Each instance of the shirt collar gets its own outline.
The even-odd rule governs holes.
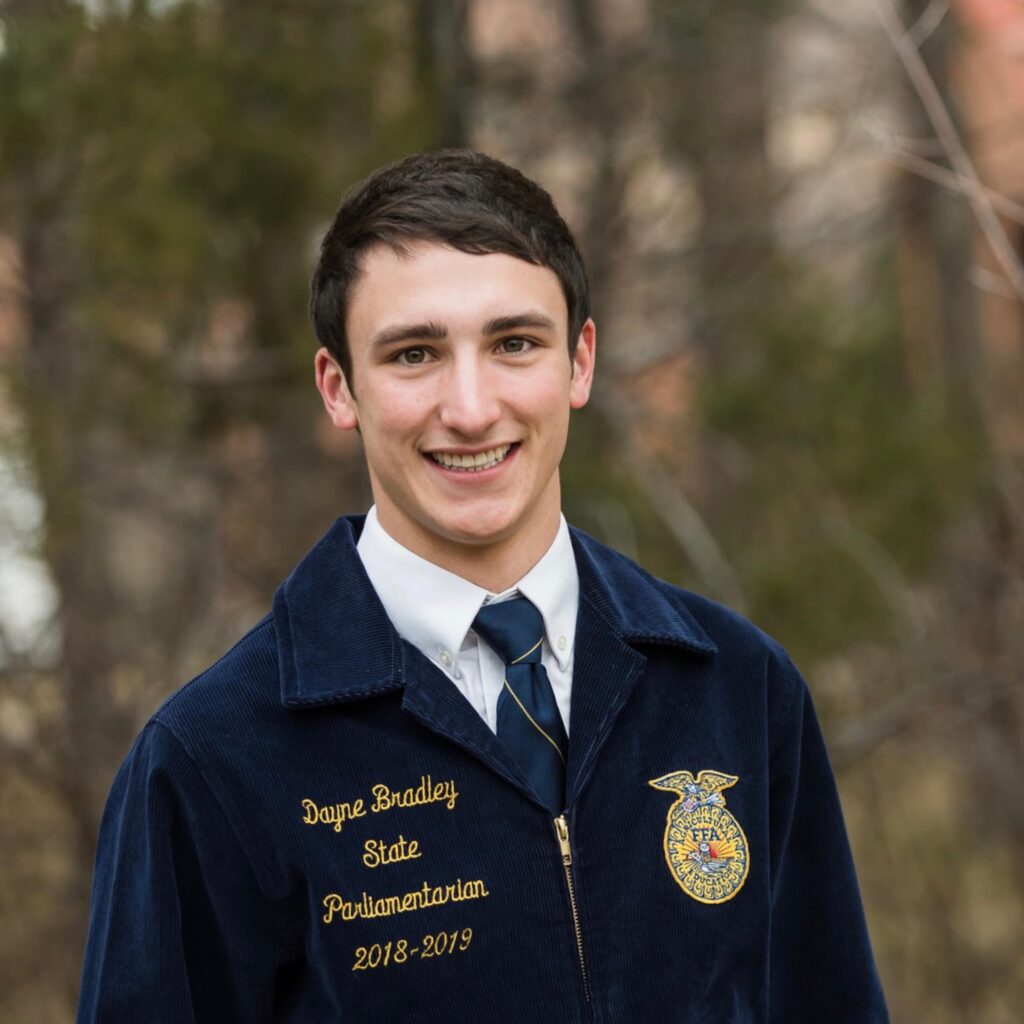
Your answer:
[[[369,510],[357,549],[371,583],[398,633],[445,670],[455,675],[457,654],[477,612],[487,595],[486,590],[451,572],[426,560],[394,540],[381,526],[374,506]]]
[[[548,644],[560,668],[565,671],[570,663],[576,628],[579,597],[579,576],[567,523],[562,515],[555,539],[545,554],[517,585],[516,589],[536,606],[543,616]]]
[[[518,591],[533,602],[543,616],[548,643],[561,669],[566,670],[571,656],[579,600],[579,579],[569,531],[564,517],[560,517],[559,529],[549,549],[518,584],[498,596],[445,569],[430,562],[401,545],[384,530],[372,506],[356,548],[369,578],[398,633],[453,676],[458,674],[457,655],[482,604],[511,597]]]

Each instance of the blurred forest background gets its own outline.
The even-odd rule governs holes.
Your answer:
[[[669,579],[737,606],[786,645],[807,675],[825,725],[846,808],[878,960],[895,1022],[1019,1023],[1024,994],[1024,272],[1024,10],[1017,0],[196,0],[0,0],[0,1021],[64,1024],[74,1016],[97,822],[112,776],[137,730],[163,697],[212,660],[267,609],[275,585],[337,514],[369,506],[358,440],[331,430],[314,391],[305,288],[319,239],[343,191],[372,168],[419,148],[469,144],[518,165],[550,189],[577,233],[591,272],[600,342],[599,391],[576,421],[564,476],[568,517]]]

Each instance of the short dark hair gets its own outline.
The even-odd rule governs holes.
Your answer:
[[[403,255],[406,242],[433,241],[470,254],[504,253],[553,270],[560,282],[567,302],[569,355],[573,356],[579,334],[590,313],[589,290],[584,264],[571,233],[548,192],[517,170],[487,155],[462,148],[416,153],[372,173],[345,196],[323,240],[311,283],[310,310],[317,339],[335,358],[352,387],[352,365],[345,324],[350,289],[360,274],[362,252],[381,242]]]

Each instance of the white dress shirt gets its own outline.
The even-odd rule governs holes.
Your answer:
[[[579,578],[566,521],[562,515],[558,531],[548,551],[514,587],[496,595],[428,561],[398,543],[381,526],[374,506],[370,510],[356,548],[372,584],[396,630],[442,670],[495,732],[497,728],[497,702],[505,680],[503,661],[470,627],[482,605],[523,595],[537,607],[544,619],[545,634],[542,657],[565,728],[569,731],[573,651],[579,594]]]

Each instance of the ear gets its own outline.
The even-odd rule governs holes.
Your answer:
[[[582,328],[572,360],[572,378],[570,384],[570,405],[572,409],[582,408],[588,401],[592,384],[596,357],[596,327],[593,320],[588,318]]]
[[[315,368],[316,386],[321,396],[328,415],[335,427],[344,430],[350,430],[358,426],[358,410],[341,367],[326,348],[322,347],[317,352],[315,358]]]

